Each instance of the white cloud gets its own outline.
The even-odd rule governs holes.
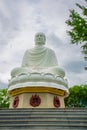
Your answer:
[[[87,72],[85,71],[83,71],[78,73],[73,72],[69,72],[67,73],[67,77],[69,77],[68,82],[69,82],[69,86],[70,88],[72,84],[72,86],[75,85],[80,85],[84,84],[82,85],[87,84]],[[73,79],[73,80],[72,81],[72,79]]]

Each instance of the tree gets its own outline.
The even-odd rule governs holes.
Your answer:
[[[7,89],[0,89],[0,108],[8,108],[9,106],[9,97],[7,95]]]
[[[71,43],[74,44],[79,44],[79,42],[82,46],[81,45],[82,49],[82,53],[84,54],[84,59],[87,60],[87,5],[86,7],[84,6],[79,5],[81,4],[76,3],[76,5],[80,10],[81,8],[82,14],[77,13],[74,9],[69,11],[71,12],[70,13],[69,18],[66,22],[67,25],[71,27],[71,31],[67,31],[69,36],[71,37]],[[84,1],[87,3],[87,0]]]
[[[70,88],[69,89],[70,94],[69,95],[66,99],[65,97],[65,106],[68,107],[86,107],[87,105],[87,85],[82,85],[80,86],[74,86]]]

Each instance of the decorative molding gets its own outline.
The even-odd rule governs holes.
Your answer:
[[[30,98],[30,105],[34,107],[36,107],[40,105],[41,101],[40,97],[37,95],[33,95],[35,96],[31,95],[33,96]]]
[[[18,96],[16,97],[15,98],[13,102],[13,108],[16,108],[18,106],[19,102],[19,97]]]
[[[53,99],[54,106],[59,108],[60,106],[60,101],[58,97],[56,96],[54,96],[54,101]]]
[[[60,88],[63,87],[62,89],[64,89],[68,90],[68,85],[67,80],[57,75],[56,76],[50,73],[26,73],[28,74],[23,74],[13,78],[10,80],[8,86],[9,86],[8,91],[10,91],[16,88],[19,88],[27,86],[25,85],[30,86],[40,86],[38,85],[43,86],[49,86],[50,85],[55,88],[56,87],[57,89],[57,86],[60,86]]]
[[[28,92],[31,93],[37,92],[40,93],[44,92],[42,93],[50,93],[55,94],[60,96],[64,96],[64,97],[68,94],[64,91],[59,89],[47,87],[42,87],[38,86],[40,87],[27,87],[11,90],[13,91],[10,91],[9,95],[12,96],[13,96],[20,94]]]

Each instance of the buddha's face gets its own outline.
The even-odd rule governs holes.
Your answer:
[[[45,35],[42,33],[37,33],[35,36],[35,44],[38,45],[44,45],[46,40]]]

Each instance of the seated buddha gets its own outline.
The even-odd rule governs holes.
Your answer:
[[[23,58],[21,67],[13,69],[11,73],[11,76],[14,77],[19,75],[23,73],[28,73],[28,72],[32,73],[33,72],[46,73],[50,73],[54,75],[57,75],[63,78],[65,75],[65,74],[64,70],[58,67],[58,64],[56,56],[54,51],[53,50],[46,47],[45,48],[46,39],[45,34],[41,32],[37,33],[36,32],[35,39],[35,44],[34,48],[30,49],[28,49],[25,53]]]

